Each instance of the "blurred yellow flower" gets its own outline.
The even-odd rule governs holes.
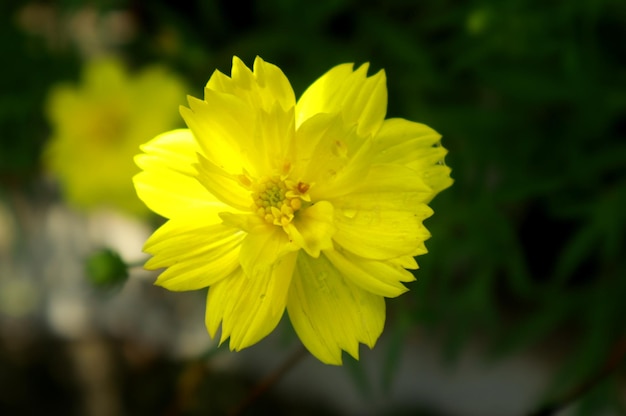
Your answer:
[[[169,220],[149,238],[143,249],[154,256],[145,264],[148,269],[167,268],[155,283],[176,291],[209,288],[205,323],[213,338],[221,325],[221,343],[230,337],[230,349],[239,350],[260,341],[276,327],[286,308],[294,328],[306,348],[323,363],[342,364],[342,349],[358,359],[360,342],[373,347],[382,331],[385,319],[385,297],[396,297],[407,290],[403,284],[415,279],[407,269],[417,269],[414,256],[426,253],[424,242],[430,235],[421,222],[433,213],[426,203],[452,183],[449,168],[442,162],[447,151],[439,145],[440,135],[427,126],[402,119],[385,119],[387,100],[385,72],[368,77],[366,64],[353,71],[352,63],[336,66],[311,85],[297,102],[288,80],[279,68],[257,57],[252,72],[235,56],[230,77],[216,71],[206,85],[204,100],[189,97],[189,108],[180,107],[188,128],[167,132],[146,143],[135,161],[144,170],[133,179],[139,196],[151,209]]]
[[[157,65],[146,68],[136,75],[129,75],[120,60],[110,58],[90,62],[85,65],[80,86],[61,84],[52,88],[47,99],[46,110],[53,132],[44,153],[44,164],[47,170],[58,179],[65,199],[73,206],[83,209],[107,206],[135,214],[148,213],[147,209],[137,197],[132,184],[132,178],[139,170],[132,160],[139,146],[162,131],[179,126],[179,116],[174,109],[184,101],[186,88],[182,80],[162,67]]]

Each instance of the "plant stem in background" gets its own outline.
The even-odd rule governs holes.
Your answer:
[[[297,364],[309,355],[306,349],[300,346],[291,356],[289,356],[283,364],[256,385],[250,392],[243,402],[232,409],[229,413],[230,416],[240,416],[246,410],[268,390],[273,386],[289,371]]]

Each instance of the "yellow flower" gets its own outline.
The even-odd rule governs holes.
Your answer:
[[[297,102],[289,82],[279,68],[257,57],[252,72],[235,56],[230,77],[216,71],[206,85],[204,100],[189,97],[189,107],[180,110],[189,128],[167,132],[146,143],[135,161],[144,170],[133,179],[139,196],[151,209],[169,220],[149,238],[143,249],[154,256],[145,264],[148,269],[167,268],[155,283],[173,291],[192,290],[209,287],[205,323],[213,338],[221,325],[221,343],[230,338],[230,349],[240,350],[258,342],[276,327],[286,308],[294,329],[307,349],[324,363],[342,364],[342,349],[358,359],[360,342],[372,348],[383,330],[385,318],[385,297],[396,297],[407,290],[403,284],[415,279],[407,269],[417,269],[414,256],[426,253],[424,242],[430,235],[421,222],[433,213],[426,203],[452,183],[443,159],[447,151],[439,145],[440,136],[427,126],[402,119],[386,119],[387,92],[384,71],[368,77],[366,64],[354,71],[352,63],[337,66],[318,79]]]
[[[64,84],[54,87],[49,94],[46,108],[53,132],[44,154],[44,165],[59,180],[65,199],[77,208],[88,209],[104,204],[132,213],[148,213],[145,205],[137,198],[131,179],[139,170],[132,160],[138,146],[163,131],[177,127],[180,118],[174,109],[185,99],[185,86],[181,80],[160,66],[151,66],[134,76],[129,75],[120,61],[109,58],[88,63],[84,69],[81,85],[77,86]]]

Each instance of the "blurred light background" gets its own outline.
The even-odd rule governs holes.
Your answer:
[[[309,415],[525,415],[593,378],[610,362],[613,368],[560,413],[566,415],[626,415],[626,239],[626,4],[623,0],[537,1],[526,0],[412,1],[406,0],[216,1],[59,0],[55,1],[7,1],[0,4],[0,288],[0,415],[222,415],[245,401],[251,388],[272,373],[294,352],[299,343],[287,323],[262,343],[236,355],[214,345],[204,329],[204,293],[171,293],[151,285],[155,276],[141,269],[143,240],[162,222],[141,208],[130,186],[137,146],[162,131],[183,125],[177,110],[187,94],[198,97],[214,68],[228,74],[233,54],[250,65],[257,54],[282,68],[298,93],[324,72],[340,62],[370,62],[373,70],[386,69],[389,89],[389,115],[423,122],[441,132],[456,183],[433,201],[435,216],[426,222],[433,235],[409,293],[388,301],[388,319],[383,336],[374,351],[363,349],[360,363],[347,358],[345,367],[327,367],[310,357],[295,365],[267,394],[252,403],[246,414]]]

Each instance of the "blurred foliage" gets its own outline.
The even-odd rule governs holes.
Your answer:
[[[496,359],[524,349],[552,345],[565,361],[549,395],[577,384],[605,362],[613,345],[626,334],[626,208],[626,3],[622,0],[541,1],[525,0],[494,1],[322,0],[304,4],[288,0],[151,2],[101,0],[88,3],[102,11],[127,10],[136,26],[132,36],[116,47],[133,66],[162,61],[189,78],[190,95],[201,96],[204,83],[215,68],[228,72],[233,54],[251,64],[255,54],[282,67],[299,95],[312,80],[337,63],[370,61],[373,69],[386,68],[390,98],[388,115],[424,122],[443,134],[456,184],[433,201],[435,216],[426,222],[433,236],[427,244],[431,253],[418,259],[421,267],[409,294],[389,301],[391,342],[383,383],[391,385],[400,347],[415,326],[445,340],[447,358],[454,359],[470,339],[486,338]],[[28,32],[17,26],[20,7],[5,4],[1,7],[0,44],[11,65],[3,65],[0,102],[0,184],[27,183],[37,174],[40,149],[49,134],[42,115],[42,100],[49,86],[58,79],[76,79],[82,54],[71,41],[52,48],[46,34]],[[592,414],[600,408],[625,411],[623,401],[616,400],[615,375],[587,397],[580,406],[581,414]],[[59,19],[85,6],[76,0],[40,3],[52,8]]]
[[[49,51],[43,38],[24,32],[17,24],[18,5],[24,3],[4,2],[0,6],[0,49],[5,57],[0,80],[0,151],[0,186],[18,186],[30,179],[37,171],[41,148],[46,136],[46,127],[43,114],[43,101],[50,85],[61,77],[76,70],[77,58],[74,54],[53,55]]]

